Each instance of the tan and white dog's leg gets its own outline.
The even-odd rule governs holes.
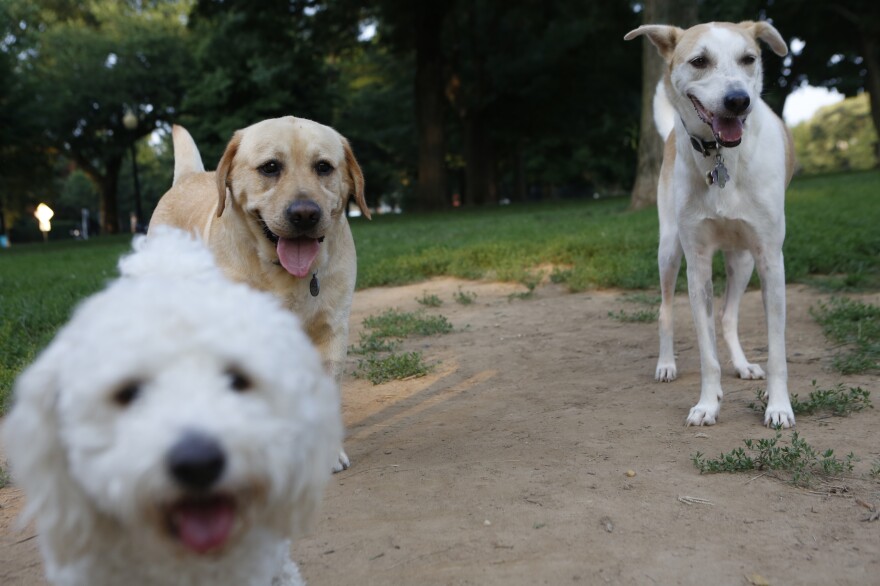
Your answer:
[[[690,411],[686,424],[698,426],[715,424],[720,410],[720,404],[723,394],[720,379],[721,371],[717,354],[715,329],[712,272],[712,258],[715,251],[704,243],[693,242],[683,242],[687,263],[688,290],[698,341],[701,364],[701,391],[699,401]]]
[[[659,334],[660,342],[659,355],[655,375],[656,380],[662,382],[669,382],[675,380],[677,376],[677,371],[674,353],[674,295],[676,283],[680,268],[682,253],[682,249],[677,232],[661,230],[660,244],[658,250],[658,264],[660,276],[661,294],[661,304],[659,312]]]
[[[739,340],[738,333],[739,306],[754,269],[754,260],[750,252],[745,250],[726,250],[724,254],[726,269],[726,290],[724,304],[721,311],[721,319],[722,333],[729,350],[733,364],[740,378],[750,380],[765,378],[765,373],[758,364],[750,363],[745,356]]]
[[[787,371],[785,333],[786,310],[784,265],[781,242],[776,246],[765,245],[763,254],[758,255],[756,264],[762,283],[762,292],[768,331],[768,376],[767,393],[768,403],[765,413],[764,424],[770,426],[780,425],[784,428],[789,428],[795,424],[795,418],[791,405],[787,385]]]

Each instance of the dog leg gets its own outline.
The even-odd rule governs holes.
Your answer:
[[[675,286],[680,268],[682,253],[682,248],[677,233],[671,233],[661,237],[658,253],[658,262],[660,277],[661,295],[662,299],[659,314],[659,334],[660,342],[659,355],[654,379],[661,382],[669,382],[676,379],[677,375],[673,344],[674,337],[673,314]]]
[[[768,376],[767,393],[768,403],[765,413],[764,424],[770,426],[781,425],[784,429],[795,425],[795,418],[791,405],[787,385],[787,370],[785,336],[785,327],[786,315],[784,265],[781,246],[757,258],[757,265],[762,284],[762,292],[768,331]]]
[[[738,318],[740,302],[750,279],[754,266],[754,259],[748,251],[740,250],[730,250],[724,252],[727,277],[725,298],[721,313],[722,334],[727,345],[735,368],[740,378],[749,380],[765,378],[765,374],[759,365],[748,362],[741,347],[738,335]]]
[[[686,422],[687,426],[714,425],[720,410],[720,402],[723,395],[720,382],[720,365],[717,357],[713,303],[712,262],[712,251],[704,247],[687,255],[688,291],[697,334],[701,363],[701,392],[699,402],[691,409]]]

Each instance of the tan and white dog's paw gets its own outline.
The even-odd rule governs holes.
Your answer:
[[[661,382],[671,382],[677,378],[677,370],[675,362],[658,362],[658,364],[655,373],[655,380]]]
[[[765,373],[761,367],[757,364],[747,363],[740,365],[735,365],[739,378],[745,380],[752,380],[765,379],[766,377]]]
[[[769,427],[781,427],[785,429],[789,429],[795,425],[795,417],[790,404],[784,405],[775,405],[771,406],[769,403],[765,413],[764,424]]]
[[[333,463],[332,468],[333,473],[337,473],[347,469],[351,466],[350,460],[344,450],[340,450],[337,460]]]
[[[686,422],[686,426],[707,426],[715,424],[720,412],[720,397],[710,401],[705,401],[701,400],[698,404],[691,408]]]

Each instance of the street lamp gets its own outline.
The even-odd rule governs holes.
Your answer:
[[[48,234],[51,229],[51,225],[50,221],[54,215],[54,211],[50,207],[43,203],[40,203],[35,210],[34,215],[37,219],[39,224],[39,229],[43,236],[44,242],[48,241]]]
[[[143,222],[143,216],[141,202],[141,197],[136,156],[135,141],[132,141],[130,145],[135,199],[135,216],[136,214],[135,229],[136,232],[144,232]],[[126,111],[123,117],[123,123],[126,129],[133,131],[138,127],[138,118],[131,109],[126,108]]]

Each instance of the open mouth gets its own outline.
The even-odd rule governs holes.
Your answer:
[[[236,503],[232,497],[220,494],[201,497],[185,497],[172,504],[166,511],[166,521],[172,535],[187,549],[197,554],[203,554],[220,549],[228,542],[232,534],[236,517]]]
[[[301,236],[290,238],[282,237],[274,233],[268,226],[262,218],[258,216],[258,220],[266,238],[275,245],[280,265],[290,274],[296,277],[301,278],[309,275],[311,267],[320,250],[320,245],[324,240],[324,236],[316,237]]]
[[[741,142],[747,115],[730,117],[718,116],[707,110],[697,98],[691,94],[687,94],[701,120],[711,128],[716,141],[719,145],[726,147],[737,147]]]

